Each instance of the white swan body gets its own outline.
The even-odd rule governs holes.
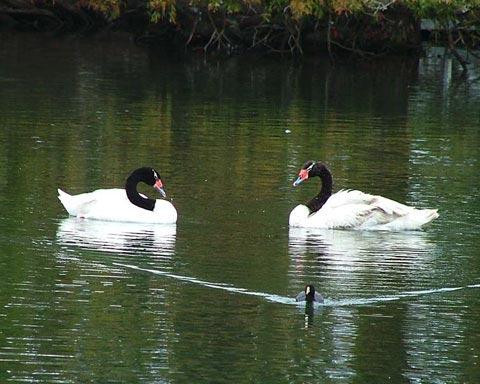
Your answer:
[[[370,230],[390,230],[394,231],[409,230],[417,230],[439,216],[436,209],[417,209],[380,196],[370,195],[357,190],[341,190],[331,196],[321,208],[314,213],[310,214],[310,209],[304,205],[299,205],[291,211],[288,224],[293,227],[318,228],[336,228]]]
[[[145,167],[136,170],[128,177],[126,184],[125,189],[113,188],[115,189],[99,189],[92,192],[75,195],[71,195],[58,188],[58,197],[65,208],[70,215],[82,218],[109,221],[141,223],[151,223],[172,224],[177,222],[177,212],[174,206],[169,201],[160,199],[154,200],[138,193],[136,189],[137,184],[142,181],[156,188],[161,194],[165,196],[162,183],[158,174],[154,169]]]
[[[294,227],[314,228],[335,229],[333,228],[368,230],[385,230],[394,231],[417,230],[438,217],[437,209],[417,209],[380,196],[367,194],[357,190],[343,190],[331,195],[332,181],[331,173],[324,164],[308,161],[300,171],[298,179],[294,182],[294,187],[310,177],[319,176],[322,180],[322,189],[319,194],[306,205],[299,205],[292,210],[289,217],[289,226]]]
[[[136,206],[129,201],[125,189],[101,189],[88,193],[84,193],[76,195],[70,195],[58,188],[58,197],[70,215],[82,218],[109,221],[145,223],[158,223],[169,224],[176,223],[177,219],[177,212],[175,208],[169,201],[159,199],[155,200],[155,206],[153,211],[147,210]]]

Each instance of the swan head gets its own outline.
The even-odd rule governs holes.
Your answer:
[[[143,167],[135,170],[131,174],[127,180],[127,185],[131,180],[137,183],[141,181],[151,186],[159,192],[163,196],[161,197],[166,197],[166,193],[164,189],[163,183],[160,176],[159,172],[153,168],[149,167]]]
[[[297,186],[311,177],[316,176],[321,170],[322,167],[326,167],[321,163],[318,163],[312,160],[309,160],[303,165],[299,172],[297,179],[294,181],[293,186]]]

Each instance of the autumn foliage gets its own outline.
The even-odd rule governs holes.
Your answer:
[[[432,24],[429,37],[444,42],[451,49],[461,46],[473,51],[480,45],[480,0],[250,0],[3,0],[0,6],[0,27],[13,26],[18,28],[60,32],[89,32],[108,27],[110,31],[120,29],[132,32],[138,42],[151,43],[159,42],[206,52],[220,52],[228,54],[247,51],[267,51],[294,54],[301,54],[307,51],[327,51],[332,57],[338,52],[348,52],[366,56],[417,49],[420,45],[420,21],[427,18]]]

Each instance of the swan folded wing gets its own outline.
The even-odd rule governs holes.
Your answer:
[[[436,209],[419,209],[411,208],[411,211],[407,214],[402,216],[383,225],[377,227],[377,229],[392,230],[418,230],[435,219],[439,216]]]
[[[85,193],[77,195],[71,195],[65,192],[58,188],[58,197],[61,202],[69,214],[74,216],[78,215],[83,206],[90,203],[95,199],[92,197],[92,193]]]
[[[378,206],[371,206],[369,211],[365,214],[364,219],[362,223],[358,228],[367,229],[375,229],[373,228],[381,229],[381,227],[394,221],[398,219],[404,215],[392,210],[385,210]]]
[[[322,208],[327,208],[331,209],[336,208],[347,205],[369,205],[375,198],[375,196],[368,194],[362,192],[357,190],[346,190],[344,189],[337,192],[330,196]]]
[[[89,218],[91,212],[95,211],[97,207],[99,202],[94,199],[82,202],[77,208],[76,211],[76,216],[78,217],[85,218]]]
[[[346,204],[346,205],[331,209],[322,209],[318,211],[318,216],[312,215],[309,225],[313,227],[334,228],[342,228],[347,229],[352,228],[367,230],[417,230],[427,224],[439,216],[436,210],[426,209],[421,210],[405,206],[390,205],[384,206],[385,205]]]
[[[376,195],[367,194],[357,190],[341,190],[334,194],[328,199],[323,208],[337,208],[346,205],[353,205],[368,206],[372,208],[378,208],[387,214],[398,216],[409,214],[414,208],[405,205],[384,197]]]
[[[377,208],[364,204],[344,204],[344,205],[331,208],[325,206],[315,213],[309,216],[307,227],[348,229],[349,228],[359,228],[366,222],[372,219],[372,215],[374,215]]]
[[[436,209],[419,209],[405,205],[389,199],[380,196],[376,196],[372,203],[372,204],[380,209],[384,213],[377,220],[379,221],[372,226],[376,229],[387,230],[418,230],[439,216]]]
[[[297,302],[305,301],[306,300],[306,296],[305,292],[301,292],[295,297],[297,298],[295,298]]]
[[[392,211],[386,211],[380,207],[374,205],[360,204],[346,204],[332,208],[323,207],[317,212],[309,216],[307,227],[350,229],[354,228],[361,229],[372,229],[389,223],[401,217],[399,213]]]
[[[70,215],[77,216],[87,217],[95,210],[97,206],[101,206],[105,204],[113,204],[118,198],[122,201],[127,199],[125,195],[125,191],[121,189],[101,189],[94,191],[75,195],[71,195],[59,189],[58,190],[58,197]]]
[[[371,203],[372,205],[377,207],[384,211],[386,214],[398,216],[404,216],[409,214],[416,209],[415,208],[407,206],[390,199],[379,196],[375,196]]]

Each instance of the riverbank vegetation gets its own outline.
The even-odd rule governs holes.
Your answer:
[[[446,46],[465,68],[469,57],[475,57],[480,44],[480,0],[233,0],[3,0],[0,6],[0,27],[61,33],[88,33],[101,30],[121,30],[131,32],[138,43],[155,44],[166,44],[172,47],[208,53],[216,52],[229,55],[246,52],[271,52],[294,54],[327,52],[332,59],[343,53],[351,53],[361,56],[374,56],[394,52],[419,50],[423,38]],[[422,20],[428,20],[428,27],[421,29]]]

